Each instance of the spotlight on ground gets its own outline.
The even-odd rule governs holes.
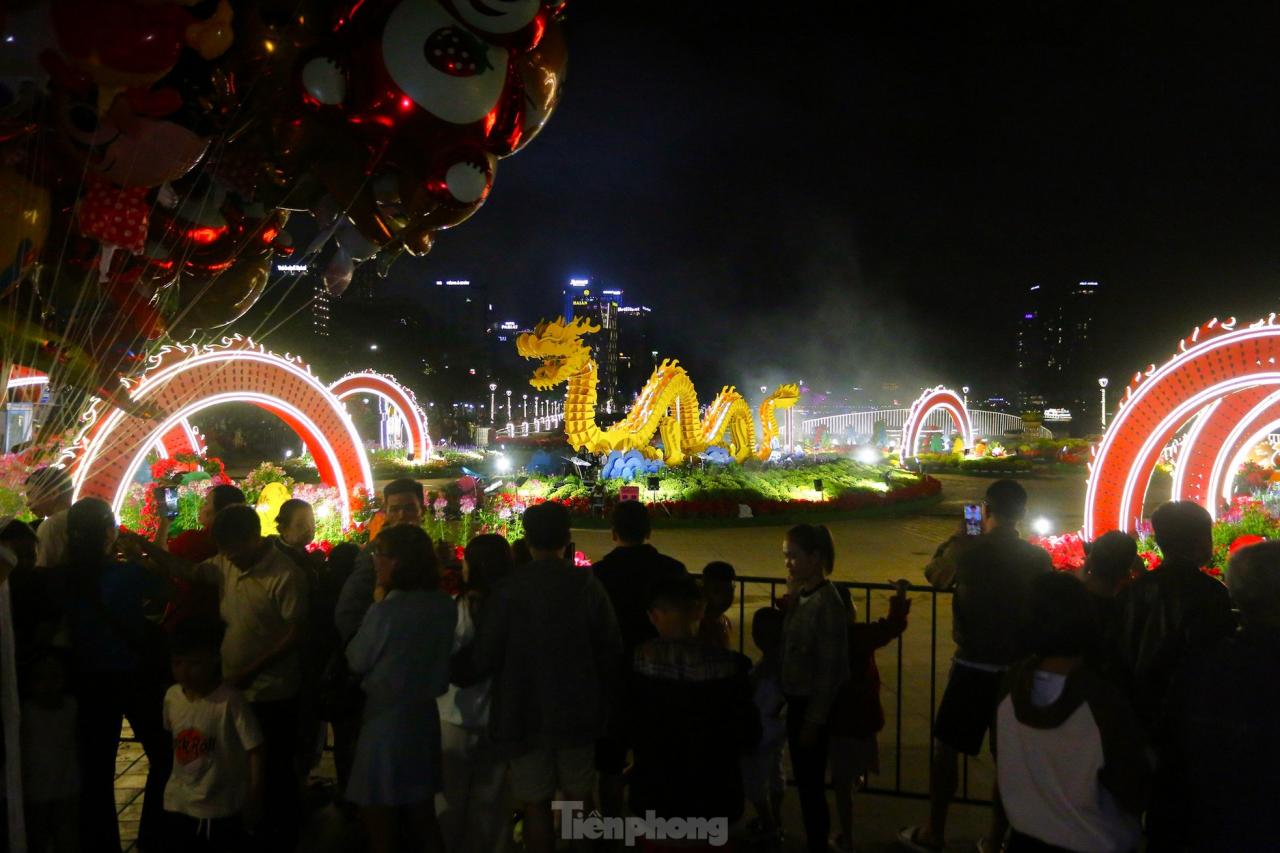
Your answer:
[[[1052,529],[1052,525],[1049,519],[1043,516],[1034,519],[1031,526],[1034,533],[1039,536],[1045,536],[1049,535]]]
[[[855,456],[856,460],[861,463],[871,465],[878,464],[881,460],[881,456],[878,450],[873,447],[868,446],[857,449]]]
[[[495,463],[495,470],[500,473],[506,473],[510,471],[511,467],[511,462],[506,456],[499,456]]]

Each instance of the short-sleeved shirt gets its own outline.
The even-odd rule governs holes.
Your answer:
[[[261,746],[264,740],[258,723],[243,696],[231,686],[223,684],[206,696],[193,700],[188,698],[180,685],[171,685],[164,699],[163,722],[165,729],[173,734],[173,768],[164,792],[164,809],[199,819],[217,819],[236,815],[243,809],[249,787],[248,752]]]
[[[1030,653],[1028,645],[1030,589],[1035,576],[1053,571],[1048,552],[1019,538],[1016,526],[1003,525],[971,541],[960,537],[954,541],[955,571],[953,605],[953,636],[957,647],[955,656],[962,664],[997,672]]]
[[[268,544],[258,562],[248,571],[243,571],[221,555],[197,566],[195,572],[197,579],[218,585],[220,601],[220,615],[228,627],[221,648],[224,676],[237,672],[280,642],[291,627],[304,621],[306,614],[306,583],[300,572],[289,557]],[[301,681],[300,655],[297,648],[263,669],[243,693],[250,702],[288,699],[296,695]]]

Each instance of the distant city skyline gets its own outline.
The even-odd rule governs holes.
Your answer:
[[[861,385],[882,377],[913,384],[940,382],[1013,390],[1019,297],[1036,281],[1099,280],[1112,304],[1090,336],[1101,374],[1123,377],[1171,355],[1179,338],[1212,316],[1263,317],[1280,306],[1280,175],[1270,162],[1280,146],[1280,123],[1271,105],[1280,82],[1272,35],[1280,29],[1280,9],[1254,7],[1235,17],[1173,11],[1155,20],[1136,7],[1110,7],[1102,23],[1095,8],[1026,5],[1014,16],[996,7],[857,7],[839,50],[813,50],[831,37],[821,18],[745,7],[728,16],[714,4],[684,4],[677,24],[636,4],[584,3],[573,6],[568,24],[573,66],[560,109],[533,146],[499,165],[493,197],[470,221],[446,233],[425,259],[401,258],[380,287],[409,299],[450,270],[486,280],[496,305],[560,307],[545,300],[571,276],[596,277],[627,293],[643,292],[662,353],[677,355],[703,383],[761,384],[801,376],[817,384]],[[804,56],[803,63],[769,61],[780,56]],[[1190,63],[1184,43],[1198,45]]]

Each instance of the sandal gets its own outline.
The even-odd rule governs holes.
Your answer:
[[[898,835],[898,843],[909,850],[919,853],[938,853],[944,849],[942,845],[929,845],[917,839],[923,828],[916,826],[912,826],[901,829]]]

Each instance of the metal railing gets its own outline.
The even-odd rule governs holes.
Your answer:
[[[886,757],[891,756],[893,784],[889,785],[868,778],[864,792],[916,799],[927,799],[931,757],[934,745],[933,722],[945,682],[939,686],[939,599],[950,600],[952,592],[918,584],[907,588],[913,602],[906,632],[881,651],[893,650],[893,668],[881,668],[881,702],[885,709],[885,727],[880,733],[881,779],[888,777]],[[785,578],[738,575],[736,601],[738,650],[754,658],[749,641],[751,613],[760,606],[775,606],[786,591]],[[857,609],[857,619],[867,623],[886,614],[888,596],[897,590],[893,583],[832,581],[836,586],[847,590]],[[915,711],[928,711],[917,732],[904,732],[904,706],[909,685],[915,693],[927,677],[928,705]],[[904,653],[904,637],[918,637],[921,630],[929,631],[927,673],[906,665]],[[970,794],[970,758],[962,755],[960,786],[954,802],[978,805],[990,805],[988,794],[975,797]],[[908,766],[904,756],[911,753],[909,741],[913,734],[923,734],[928,731],[917,765]],[[945,635],[942,661],[949,666],[951,655],[951,636]],[[904,769],[917,779],[918,784],[904,783]],[[891,737],[893,746],[891,753],[883,747]],[[992,776],[995,770],[987,761],[985,772]],[[883,600],[882,608],[876,616],[874,604]],[[895,674],[891,685],[885,674],[890,671]],[[929,621],[927,626],[919,625],[922,615]],[[908,738],[908,749],[904,753],[904,733]],[[760,586],[768,587],[767,595],[760,593]],[[890,688],[894,696],[885,697]]]

